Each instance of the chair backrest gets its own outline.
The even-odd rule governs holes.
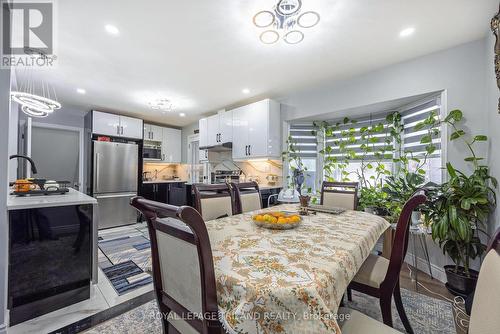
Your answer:
[[[407,252],[409,236],[409,230],[411,223],[412,212],[420,205],[427,201],[427,197],[423,190],[418,190],[404,205],[398,220],[397,224],[391,252],[389,266],[384,280],[381,284],[381,289],[385,287],[389,288],[392,291],[399,278],[400,272]]]
[[[349,210],[357,210],[358,194],[358,190],[359,184],[355,182],[328,182],[324,181],[322,184],[321,195],[321,205],[332,207],[337,207]]]
[[[500,227],[496,232],[488,248],[487,254],[482,264],[474,296],[470,320],[469,331],[470,334],[479,334],[500,333]]]
[[[235,203],[236,214],[240,214],[246,212],[258,210],[262,209],[262,200],[258,184],[255,182],[247,182],[245,183],[231,183],[231,187],[233,191]]]
[[[175,320],[169,321],[179,331],[183,332],[182,328],[189,326],[188,332],[214,333],[221,327],[218,317],[217,295],[213,259],[208,233],[203,219],[194,208],[185,206],[178,207],[148,200],[141,197],[133,197],[130,204],[140,211],[146,218],[151,242],[153,277],[155,290],[160,310],[168,315],[171,311],[177,316]],[[196,318],[200,313],[204,315],[203,319]]]
[[[234,200],[229,184],[194,184],[193,188],[195,196],[195,207],[198,211],[205,221],[213,220],[225,216],[230,216],[236,213],[234,202]]]

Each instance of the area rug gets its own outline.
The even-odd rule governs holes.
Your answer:
[[[455,333],[451,303],[433,298],[417,293],[402,289],[402,297],[409,320],[416,334],[438,333],[442,334]],[[152,301],[93,328],[84,333],[93,334],[132,333],[161,333],[161,323],[158,317],[158,310],[156,305],[156,301]],[[374,318],[381,321],[381,317],[378,300],[374,298],[353,291],[353,302],[348,302],[346,305]],[[393,306],[393,316],[395,328],[404,333],[404,328],[398,316],[394,304]]]
[[[147,227],[145,230],[143,224],[134,225],[110,229],[99,232],[99,239],[98,243],[99,251],[98,264],[119,295],[128,292],[152,282],[151,271],[151,247],[147,232]]]

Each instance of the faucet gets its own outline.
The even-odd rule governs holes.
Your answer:
[[[23,155],[12,155],[9,157],[9,161],[10,160],[14,158],[21,158],[25,159],[30,162],[31,168],[32,175],[33,174],[37,174],[37,170],[34,162],[31,158]]]

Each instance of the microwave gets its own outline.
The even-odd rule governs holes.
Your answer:
[[[162,151],[161,144],[159,143],[144,143],[143,150],[143,159],[146,160],[156,160],[160,161],[163,160],[162,157]]]

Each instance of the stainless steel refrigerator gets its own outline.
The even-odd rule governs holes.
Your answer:
[[[99,229],[131,224],[137,222],[137,212],[130,204],[130,199],[137,195],[139,153],[138,144],[98,141],[93,141],[93,196],[98,200],[99,220]]]

